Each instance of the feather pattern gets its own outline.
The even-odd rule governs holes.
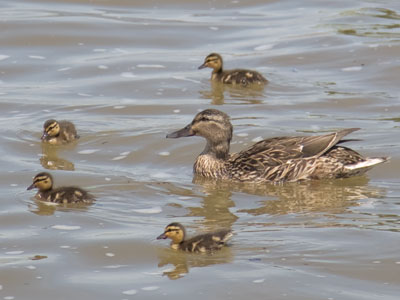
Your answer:
[[[29,190],[35,188],[39,189],[35,197],[38,200],[55,203],[90,203],[94,201],[94,197],[86,191],[78,187],[65,187],[53,188],[53,179],[51,175],[47,172],[43,172],[38,174],[34,177],[32,185],[27,188]]]
[[[196,252],[200,253],[211,252],[218,250],[225,246],[226,244],[232,236],[231,230],[225,229],[214,232],[207,233],[195,236],[189,239],[186,239],[186,233],[185,229],[181,223],[174,222],[166,226],[164,233],[157,237],[157,239],[164,239],[169,238],[172,240],[171,244],[171,248],[177,250],[181,250],[189,252]]]
[[[212,80],[221,82],[226,84],[230,84],[239,85],[245,86],[253,84],[259,84],[259,85],[268,83],[267,79],[266,79],[259,73],[255,71],[251,70],[242,69],[226,70],[223,69],[223,60],[220,54],[214,53],[210,53],[205,59],[203,64],[198,68],[200,69],[208,67],[213,69],[211,77]]]
[[[197,114],[191,124],[179,131],[169,134],[166,138],[173,138],[196,135],[201,136],[207,140],[207,144],[204,150],[195,161],[193,169],[196,175],[212,178],[229,179],[240,181],[263,182],[275,182],[294,181],[310,179],[341,178],[362,174],[377,164],[387,161],[388,157],[366,158],[353,150],[340,145],[346,141],[342,138],[360,128],[354,128],[344,129],[333,133],[316,136],[305,136],[277,137],[263,140],[238,153],[229,154],[229,147],[232,136],[232,126],[227,115],[219,110],[209,109]]]
[[[55,145],[67,144],[72,142],[79,138],[79,136],[73,123],[65,120],[59,121],[53,120],[55,119],[50,119],[45,122],[43,126],[44,130],[43,129],[43,134],[41,138],[43,142]]]

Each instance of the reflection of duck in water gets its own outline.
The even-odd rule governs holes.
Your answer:
[[[191,252],[202,252],[200,253],[211,252],[221,249],[227,242],[232,236],[232,232],[229,230],[220,230],[215,232],[207,233],[195,236],[189,239],[186,239],[186,235],[185,228],[179,223],[174,222],[166,226],[164,232],[156,239],[164,239],[169,238],[172,240],[171,244],[171,248],[177,250],[181,250]]]
[[[93,203],[94,197],[86,191],[80,188],[76,187],[61,187],[53,189],[53,178],[49,173],[43,172],[38,174],[34,177],[33,182],[27,189],[28,190],[35,188],[39,190],[35,196],[36,199],[47,202],[68,204],[66,203]]]
[[[172,280],[178,279],[182,277],[190,271],[190,268],[211,266],[218,264],[225,264],[230,263],[233,259],[233,255],[231,251],[230,247],[226,247],[221,251],[215,252],[212,256],[208,255],[200,255],[179,251],[174,251],[168,248],[157,248],[159,262],[157,266],[161,268],[167,265],[172,265],[173,268],[168,267],[167,269],[163,270],[163,275],[169,276],[167,277]]]
[[[44,128],[43,133],[41,140],[45,143],[56,145],[66,144],[74,141],[79,138],[79,136],[76,131],[74,124],[68,121],[62,120],[64,121],[57,121],[53,119],[45,121],[43,128]]]
[[[354,177],[341,180],[318,180],[279,184],[257,184],[245,182],[241,183],[226,181],[216,181],[213,179],[195,176],[193,182],[205,188],[211,194],[213,190],[226,191],[232,193],[244,193],[256,196],[257,204],[257,208],[241,209],[235,211],[256,215],[269,214],[269,215],[295,213],[310,212],[319,212],[342,213],[351,206],[358,205],[358,201],[362,201],[366,199],[378,199],[384,197],[385,193],[384,189],[368,185],[368,178],[365,176]],[[260,201],[260,196],[266,199]],[[218,200],[210,198],[209,201]]]
[[[260,104],[264,102],[266,96],[264,92],[264,88],[262,85],[258,85],[254,86],[250,89],[241,86],[233,85],[227,85],[217,81],[211,81],[211,90],[208,89],[199,91],[202,98],[207,99],[212,99],[211,103],[215,105],[221,105],[225,103],[225,98],[224,93],[226,92],[228,96],[229,102],[248,104]]]
[[[227,70],[223,70],[223,61],[221,55],[214,53],[210,53],[205,59],[203,64],[198,68],[201,69],[208,67],[213,69],[212,73],[211,80],[221,82],[227,84],[236,84],[246,86],[250,84],[254,84],[263,85],[268,82],[261,74],[255,71],[243,69]]]
[[[71,162],[65,159],[58,157],[58,147],[53,146],[46,143],[42,143],[42,155],[40,158],[40,162],[43,167],[47,169],[54,170],[74,170],[74,164]]]
[[[365,158],[353,150],[337,145],[346,141],[341,139],[352,132],[358,130],[358,128],[345,129],[334,133],[318,136],[277,137],[264,140],[257,143],[247,149],[235,154],[228,154],[233,130],[228,115],[216,109],[206,109],[196,115],[192,122],[182,129],[167,135],[167,138],[176,138],[192,136],[202,136],[208,141],[202,153],[198,156],[194,165],[194,174],[210,178],[230,179],[239,181],[258,182],[273,182],[296,181],[308,179],[318,179],[343,178],[362,174],[377,164],[387,161],[387,157]]]

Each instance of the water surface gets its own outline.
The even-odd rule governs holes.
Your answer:
[[[398,299],[400,294],[400,194],[398,170],[400,166],[399,101],[400,5],[395,1],[258,1],[85,1],[80,0],[50,1],[6,1],[0,4],[2,46],[0,50],[0,95],[1,165],[0,299],[158,299],[162,297],[238,299],[249,297],[256,299]],[[210,107],[219,109],[231,115],[234,128],[232,151],[239,151],[263,138],[281,135],[321,134],[349,127],[361,127],[350,137],[362,140],[348,145],[367,156],[391,156],[390,162],[377,167],[364,176],[342,180],[309,182],[276,186],[223,183],[193,179],[192,164],[205,143],[199,138],[167,140],[164,135],[186,125],[198,111]],[[154,240],[171,221],[183,222],[191,233],[226,227],[235,231],[231,246],[212,256],[184,254],[170,250],[167,242]],[[47,206],[34,201],[32,191],[26,191],[34,175],[43,170],[51,171],[58,185],[80,185],[98,197],[95,204],[81,208]],[[210,51],[223,54],[226,68],[244,67],[258,70],[271,81],[264,90],[240,89],[210,83],[210,70],[196,70]],[[81,137],[78,143],[60,148],[42,146],[39,139],[44,121],[50,117],[74,121]]]

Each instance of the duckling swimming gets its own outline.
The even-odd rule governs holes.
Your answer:
[[[39,190],[35,196],[35,199],[48,202],[67,204],[65,203],[90,203],[94,201],[94,197],[83,189],[76,187],[61,187],[53,189],[53,179],[51,175],[47,172],[43,172],[38,174],[33,178],[33,183],[26,189],[29,190],[36,188]]]
[[[79,138],[76,130],[74,124],[68,121],[62,120],[64,121],[57,121],[53,119],[45,121],[44,126],[43,134],[41,138],[43,142],[51,144],[56,145],[66,144],[74,141]]]
[[[310,179],[322,179],[343,178],[362,174],[376,165],[387,161],[388,157],[365,158],[354,150],[338,145],[347,141],[341,138],[360,128],[344,129],[334,133],[316,136],[277,137],[263,140],[238,153],[229,154],[230,143],[233,129],[227,114],[215,109],[206,109],[196,115],[192,122],[182,129],[167,135],[166,138],[176,138],[192,136],[203,136],[207,141],[206,147],[196,160],[193,169],[195,174],[209,178],[226,179],[251,182],[277,182],[294,181]]]
[[[212,252],[220,249],[225,246],[227,242],[232,236],[232,232],[226,229],[215,232],[198,235],[186,240],[186,232],[184,227],[180,223],[174,222],[166,226],[164,233],[157,237],[157,239],[164,239],[169,238],[172,240],[171,244],[171,248],[177,250],[181,250],[191,252]]]
[[[239,84],[245,86],[252,84],[259,84],[259,85],[268,83],[268,80],[264,78],[261,74],[255,71],[243,69],[227,70],[223,70],[223,61],[221,55],[215,53],[211,53],[205,58],[204,63],[197,69],[202,69],[208,67],[213,69],[211,77],[211,80],[213,80],[228,84]]]

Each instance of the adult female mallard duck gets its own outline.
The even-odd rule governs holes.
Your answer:
[[[64,121],[57,121],[53,119],[45,121],[43,128],[44,128],[43,133],[41,140],[46,143],[57,145],[66,144],[74,141],[79,138],[76,130],[74,124],[68,121],[62,120]]]
[[[243,69],[223,70],[223,61],[221,55],[215,53],[211,53],[205,58],[204,63],[197,69],[202,69],[208,67],[213,69],[211,79],[216,81],[228,84],[239,84],[245,86],[251,84],[266,84],[268,81],[259,73],[255,71]]]
[[[186,240],[186,232],[184,227],[180,223],[174,222],[166,226],[164,232],[156,239],[164,239],[169,238],[172,240],[171,244],[171,248],[177,250],[181,250],[191,252],[212,252],[221,249],[227,242],[232,236],[232,232],[227,229],[209,233],[198,235]]]
[[[360,128],[344,129],[338,132],[317,136],[276,137],[260,141],[247,149],[235,154],[228,154],[233,130],[228,115],[216,109],[206,109],[196,115],[192,122],[182,129],[167,135],[167,138],[176,138],[192,136],[203,136],[207,141],[206,147],[197,158],[193,168],[195,174],[210,178],[225,179],[254,182],[274,182],[295,181],[309,179],[342,178],[362,174],[377,164],[387,161],[388,157],[365,158],[354,150],[337,145],[346,141],[341,138]]]
[[[29,190],[36,188],[39,190],[35,196],[36,199],[47,202],[60,203],[66,204],[67,203],[90,203],[94,201],[94,197],[86,191],[80,188],[76,187],[61,187],[53,189],[53,179],[51,175],[47,172],[43,172],[38,174],[33,178],[33,183],[26,189]]]

